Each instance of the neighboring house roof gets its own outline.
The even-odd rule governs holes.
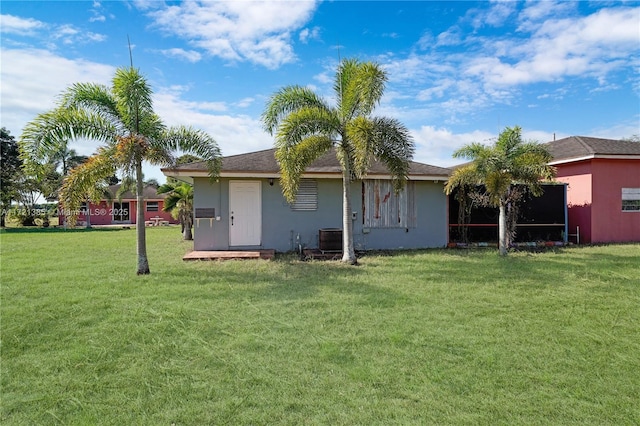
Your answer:
[[[166,194],[157,194],[157,187],[153,185],[146,185],[143,189],[143,193],[145,200],[163,200],[166,196]],[[116,195],[122,184],[116,184],[114,185],[109,185],[108,189],[114,201],[118,198]],[[131,190],[126,190],[120,198],[123,200],[136,200],[136,194]]]
[[[640,159],[640,142],[627,141],[579,136],[571,136],[544,144],[552,155],[554,160],[549,164],[558,164],[595,158]]]
[[[231,156],[223,157],[220,175],[222,177],[252,177],[277,178],[280,174],[280,169],[275,157],[275,149],[266,150]],[[335,151],[332,150],[319,158],[306,169],[304,177],[316,177],[333,178],[341,176],[341,167],[336,157]],[[410,166],[409,177],[413,180],[446,180],[450,173],[450,169],[429,165],[411,161]],[[196,162],[180,165],[174,168],[166,168],[162,169],[165,175],[177,177],[208,177],[206,162]],[[389,172],[384,164],[378,161],[373,161],[368,172],[368,177],[389,177]]]

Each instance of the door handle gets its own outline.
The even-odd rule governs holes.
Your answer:
[[[235,225],[234,224],[234,217],[233,215],[230,217],[231,221],[231,226]]]

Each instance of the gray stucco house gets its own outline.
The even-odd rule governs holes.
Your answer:
[[[301,245],[305,248],[320,248],[319,230],[342,228],[342,192],[341,169],[333,151],[316,160],[304,173],[296,201],[290,205],[284,198],[279,183],[280,171],[272,149],[239,155],[224,157],[219,177],[214,183],[209,179],[205,163],[192,163],[161,171],[166,175],[194,184],[194,250],[241,250],[274,249],[279,252],[295,250]],[[392,188],[389,174],[383,163],[373,162],[366,179],[352,183],[352,214],[355,250],[444,247],[447,243],[447,197],[442,190],[450,172],[449,169],[413,162],[410,167],[409,182],[401,193],[395,194]]]

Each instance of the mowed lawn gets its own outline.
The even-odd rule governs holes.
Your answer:
[[[135,276],[135,230],[51,231],[1,232],[1,423],[5,425],[94,424],[130,425],[301,424],[381,425],[396,424],[640,425],[640,245],[565,248],[541,253],[514,253],[504,260],[493,251],[430,250],[364,256],[356,268],[333,262],[301,262],[291,255],[281,255],[274,261],[183,262],[181,258],[191,245],[181,241],[178,228],[148,229],[151,276]]]

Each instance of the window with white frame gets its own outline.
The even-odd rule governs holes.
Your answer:
[[[636,211],[640,212],[640,188],[622,188],[622,211]]]
[[[157,201],[147,201],[146,204],[146,211],[149,212],[158,212],[159,210],[159,202]]]
[[[317,181],[313,179],[301,179],[299,183],[298,191],[294,202],[290,204],[291,211],[316,211],[318,206],[318,194]]]
[[[363,193],[363,223],[364,227],[377,228],[415,228],[417,224],[417,219],[415,199],[415,182],[408,181],[400,192],[396,193],[390,180],[365,180],[362,185]]]

